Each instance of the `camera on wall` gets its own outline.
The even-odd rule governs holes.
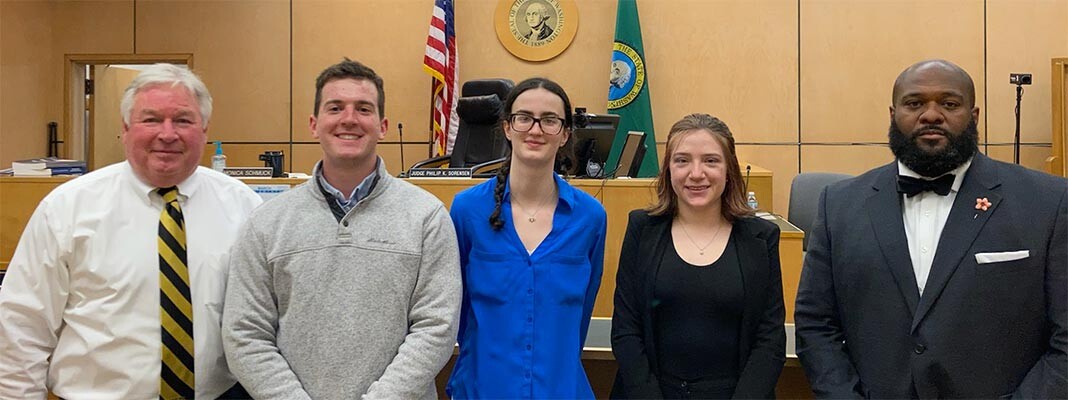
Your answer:
[[[1021,85],[1032,85],[1032,74],[1028,73],[1010,73],[1010,84]]]

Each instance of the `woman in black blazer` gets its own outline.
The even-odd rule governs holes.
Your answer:
[[[770,222],[753,216],[754,211],[746,205],[744,182],[735,153],[735,142],[728,128],[721,120],[706,114],[692,114],[675,123],[669,133],[665,157],[657,181],[658,203],[649,209],[631,211],[618,267],[612,328],[612,348],[619,367],[611,398],[774,398],[775,387],[785,359],[784,309],[778,249],[780,228]]]

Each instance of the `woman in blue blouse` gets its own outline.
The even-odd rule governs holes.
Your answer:
[[[594,397],[580,359],[603,269],[603,257],[607,215],[598,200],[574,188],[554,172],[555,161],[570,144],[572,113],[569,98],[559,85],[545,78],[531,78],[519,83],[507,96],[500,126],[508,140],[511,154],[496,177],[456,195],[450,211],[456,228],[460,250],[464,292],[458,338],[460,351],[446,390],[452,398],[564,398],[573,399]]]

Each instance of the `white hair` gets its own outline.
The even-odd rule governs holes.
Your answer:
[[[630,79],[630,75],[632,71],[631,67],[626,63],[615,59],[611,64],[612,68],[610,72],[610,84],[619,88],[626,86]],[[617,75],[616,71],[620,71]]]
[[[123,122],[129,126],[131,112],[133,107],[135,95],[148,86],[169,84],[173,87],[180,85],[189,90],[193,95],[199,107],[202,120],[202,127],[207,128],[212,112],[212,97],[205,85],[193,72],[183,66],[164,63],[157,63],[141,71],[126,88],[120,104],[120,110]]]

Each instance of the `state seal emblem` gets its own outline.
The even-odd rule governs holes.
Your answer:
[[[644,62],[640,55],[629,45],[617,41],[613,45],[613,51],[610,72],[608,109],[618,109],[627,106],[639,95],[644,86],[645,80],[645,73]]]
[[[528,46],[537,47],[551,43],[559,34],[559,30],[566,17],[563,13],[557,0],[521,0],[513,2],[509,14],[509,22],[510,32],[514,39]]]
[[[574,0],[500,0],[496,11],[495,26],[498,38],[508,51],[519,58],[530,61],[541,61],[553,58],[569,46],[577,31],[578,15]]]

